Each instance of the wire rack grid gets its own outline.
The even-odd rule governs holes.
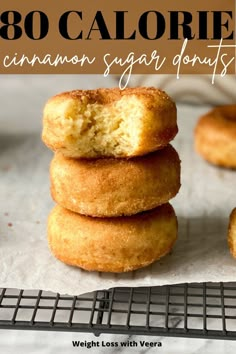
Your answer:
[[[182,284],[158,287],[122,288],[115,288],[77,296],[66,296],[40,290],[36,291],[9,289],[0,289],[0,329],[21,329],[90,332],[96,335],[104,333],[152,335],[225,339],[236,339],[236,283],[198,283],[196,284]]]

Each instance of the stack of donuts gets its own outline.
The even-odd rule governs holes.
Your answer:
[[[166,93],[155,88],[140,87],[121,90],[117,89],[77,90],[60,94],[51,98],[47,103],[44,110],[42,138],[45,144],[55,152],[50,168],[51,194],[57,204],[50,213],[48,221],[48,240],[51,251],[57,258],[67,264],[80,267],[88,271],[123,272],[134,270],[148,265],[170,252],[177,238],[177,220],[173,207],[167,202],[178,193],[180,186],[180,162],[178,154],[169,143],[178,133],[175,104]]]

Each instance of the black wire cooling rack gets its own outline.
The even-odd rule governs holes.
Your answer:
[[[0,289],[0,329],[17,329],[91,332],[97,335],[104,333],[152,335],[223,339],[236,339],[236,283],[198,283],[196,284],[182,284],[158,287],[118,288],[90,293],[79,296],[66,296],[40,290],[36,291],[8,289]]]

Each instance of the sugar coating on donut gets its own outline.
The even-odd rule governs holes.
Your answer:
[[[126,215],[131,215],[145,210],[149,210],[167,202],[178,193],[180,186],[180,160],[178,154],[171,145],[168,145],[162,149],[144,156],[136,157],[129,159],[106,158],[98,159],[75,159],[66,157],[59,153],[55,154],[50,166],[51,194],[55,202],[65,208],[81,214],[100,217],[106,217]]]
[[[54,150],[60,150],[64,155],[72,157],[129,156],[133,156],[137,153],[143,154],[147,152],[152,151],[168,143],[177,134],[176,113],[176,106],[166,93],[154,88],[132,88],[124,90],[115,89],[79,90],[63,93],[52,98],[46,105],[44,111],[44,125],[42,137],[45,143]]]
[[[170,204],[166,204],[150,211],[128,217],[112,218],[93,218],[74,213],[57,205],[50,213],[48,221],[48,238],[49,246],[54,256],[66,264],[76,266],[90,271],[113,272],[125,272],[134,270],[149,265],[170,252],[176,240],[178,227],[177,220],[174,210]]]
[[[236,209],[235,207],[231,213],[229,222],[228,233],[228,242],[231,254],[236,258]]]
[[[211,163],[224,167],[231,168],[236,168],[236,105],[218,106],[200,118],[195,129],[195,147],[197,152],[204,158]]]

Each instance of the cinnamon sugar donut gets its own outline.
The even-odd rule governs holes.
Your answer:
[[[106,217],[135,214],[139,212],[151,209],[167,202],[178,193],[180,186],[180,162],[178,154],[172,146],[170,144],[165,148],[145,156],[128,159],[107,158],[92,160],[65,158],[61,153],[56,153],[51,163],[50,169],[51,189],[51,193],[54,200],[63,207],[78,213],[93,216],[102,217]]]
[[[232,168],[236,169],[236,105],[226,105],[217,107],[205,115],[201,117],[196,127],[195,132],[195,147],[197,152],[204,158],[208,161],[214,164],[225,167]]]
[[[231,254],[236,258],[236,208],[234,208],[232,212],[231,212],[229,224],[228,233],[228,242]]]
[[[117,88],[109,89],[85,90],[77,90],[62,93],[50,99],[45,106],[43,117],[43,127],[42,138],[45,144],[53,150],[62,152],[65,156],[77,158],[120,157],[130,157],[143,155],[161,148],[169,143],[175,136],[178,130],[176,120],[176,107],[174,103],[166,93],[155,88],[138,87],[140,88],[127,88],[121,91]]]
[[[90,271],[113,272],[125,272],[137,269],[148,265],[170,252],[177,237],[177,221],[174,210],[170,204],[166,204],[162,206],[150,211],[128,217],[112,218],[94,218],[77,214],[67,210],[59,206],[54,207],[49,216],[48,223],[48,238],[49,246],[54,256],[66,264],[76,266]]]

